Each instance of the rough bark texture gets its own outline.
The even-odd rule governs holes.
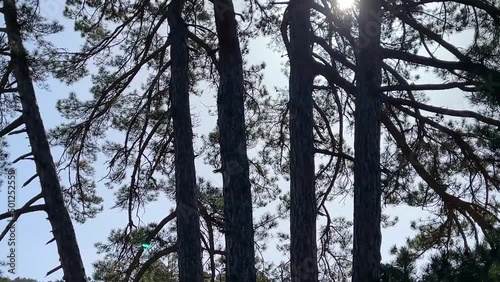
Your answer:
[[[189,58],[187,40],[187,28],[182,17],[182,12],[185,0],[173,0],[168,8],[167,16],[170,29],[171,51],[171,69],[170,92],[172,102],[175,163],[175,177],[177,212],[177,235],[179,278],[179,282],[203,282],[200,234],[200,226],[198,212],[196,176],[195,170],[192,127],[189,98],[189,74],[188,70]]]
[[[226,282],[256,282],[252,200],[251,187],[249,177],[249,164],[247,154],[244,106],[243,61],[237,33],[237,24],[231,0],[222,2],[215,1],[214,6],[219,44],[219,59],[220,81],[217,100],[218,108],[218,123],[220,135],[220,146],[222,165],[224,202],[225,234],[227,256],[226,269]]]
[[[314,174],[313,117],[313,101],[312,94],[314,74],[312,68],[312,47],[310,17],[311,0],[291,0],[288,8],[290,23],[290,69],[289,90],[290,100],[289,104],[290,110],[290,141],[291,145],[290,174],[291,217],[290,221],[291,233],[291,268],[292,282],[318,281],[316,234],[316,208]]]
[[[359,29],[360,37],[357,58],[357,84],[355,104],[355,131],[354,146],[355,150],[354,173],[354,235],[353,282],[371,282],[380,281],[381,241],[381,190],[380,157],[380,131],[381,99],[379,91],[381,83],[381,65],[382,61],[380,43],[380,0],[360,0]]]
[[[57,246],[65,281],[74,282],[86,282],[86,276],[72,222],[65,205],[58,176],[55,167],[43,123],[41,118],[29,69],[26,52],[22,42],[20,28],[17,19],[17,12],[15,0],[3,0],[3,10],[12,60],[14,67],[14,75],[17,81],[17,86],[21,101],[23,118],[29,140],[41,186],[42,193],[46,206],[46,210]]]

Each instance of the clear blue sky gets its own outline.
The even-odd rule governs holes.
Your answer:
[[[55,244],[45,245],[52,237],[50,231],[50,226],[44,213],[35,213],[22,216],[17,225],[17,276],[29,277],[43,281],[54,280],[63,276],[61,271],[45,278],[46,272],[59,264]],[[104,187],[103,183],[98,183],[98,193],[105,198],[105,210],[94,219],[89,220],[83,225],[75,223],[75,227],[80,248],[88,276],[92,274],[91,264],[99,258],[94,247],[95,242],[105,241],[111,229],[123,227],[126,223],[126,214],[109,208],[113,205],[113,192]],[[63,121],[55,109],[56,100],[66,97],[71,90],[85,97],[90,87],[90,81],[86,79],[69,87],[51,78],[48,82],[50,92],[37,87],[37,96],[42,115],[46,128],[50,129]],[[274,86],[285,86],[288,82],[286,77],[281,73],[283,59],[267,47],[267,40],[260,38],[252,41],[249,63],[255,63],[266,62],[265,83],[272,94]],[[47,0],[41,2],[43,14],[51,18],[59,19],[65,26],[65,31],[52,37],[53,42],[58,46],[64,47],[72,50],[77,50],[82,42],[81,36],[73,31],[73,23],[62,18],[63,0]],[[406,236],[410,235],[408,222],[417,218],[420,212],[414,209],[399,207],[387,212],[399,216],[400,222],[396,227],[383,230],[383,252],[384,260],[389,259],[388,250],[393,244],[403,245]],[[215,107],[215,101],[207,94],[203,98],[194,97],[192,101],[193,112],[199,114],[200,126],[194,130],[198,133],[206,133],[214,127],[216,119],[208,114],[208,106]],[[450,92],[437,94],[432,100],[435,105],[447,106],[457,108],[466,108],[465,100],[455,93]],[[166,215],[171,207],[170,203],[158,202],[147,207],[147,213],[144,217],[145,222],[158,221]],[[28,151],[28,143],[24,135],[9,137],[11,160]],[[19,187],[30,177],[34,174],[34,167],[31,162],[25,161],[14,165],[18,172],[17,177]],[[39,183],[35,181],[23,189],[18,188],[18,207],[35,195],[40,192]],[[336,203],[331,210],[334,217],[344,215],[352,219],[352,200],[348,198],[344,204]],[[201,176],[220,184],[220,179],[212,173],[212,169],[202,164],[202,160],[197,160],[197,173]],[[5,207],[7,203],[6,190],[5,184],[1,189],[0,196],[0,213],[5,211]],[[279,260],[280,255],[274,248],[274,243],[270,242],[267,254],[270,259]],[[7,245],[5,239],[0,245],[0,261],[5,260],[7,253]],[[61,154],[61,149],[53,148],[53,154],[56,160]],[[98,172],[103,170],[102,162],[98,162],[96,166]],[[433,76],[424,74],[423,81],[431,80]],[[287,190],[288,183],[281,182],[283,190]],[[0,225],[1,231],[4,227],[6,222],[2,221]],[[284,223],[279,228],[288,228],[288,224]],[[12,278],[16,276],[7,275]]]

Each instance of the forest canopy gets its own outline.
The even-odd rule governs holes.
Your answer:
[[[35,0],[3,0],[0,12],[5,20],[0,24],[0,181],[5,182],[7,170],[30,162],[29,177],[18,183],[40,185],[35,196],[12,211],[1,211],[0,218],[6,225],[0,236],[3,245],[10,226],[30,212],[46,212],[61,264],[47,273],[60,273],[65,281],[127,281],[233,282],[298,281],[496,281],[500,272],[498,259],[500,166],[500,2],[496,0],[362,0],[350,2],[346,0],[234,0],[132,0],[60,1],[62,14],[46,16],[47,2]],[[79,249],[74,225],[87,225],[89,220],[105,216],[109,209],[118,210],[124,226],[108,230],[106,241],[96,242],[97,261],[88,262]],[[65,84],[71,91],[58,97],[50,129],[42,106],[42,89]],[[405,240],[386,255],[381,247],[393,229]],[[14,136],[29,137],[24,155],[12,155]],[[68,32],[80,40],[70,48],[59,41]],[[84,269],[84,263],[92,263],[92,269]]]

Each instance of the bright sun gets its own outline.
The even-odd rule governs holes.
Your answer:
[[[337,0],[338,2],[339,8],[343,10],[347,9],[352,8],[354,4],[354,0]]]

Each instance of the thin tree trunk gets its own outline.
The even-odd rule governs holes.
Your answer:
[[[315,174],[313,136],[313,100],[312,95],[314,74],[312,67],[312,47],[310,15],[311,0],[291,0],[288,9],[290,24],[290,47],[289,51],[290,65],[289,91],[290,99],[290,143],[291,147],[290,166],[290,176],[291,216],[290,220],[291,236],[291,270],[292,282],[318,282],[316,234],[316,217],[315,184],[314,178]]]
[[[193,137],[189,98],[189,57],[187,41],[187,28],[182,17],[182,11],[186,0],[173,0],[168,8],[168,21],[170,28],[171,50],[171,69],[170,92],[172,102],[175,162],[175,177],[177,212],[177,234],[179,282],[203,282],[202,260],[200,236],[200,225],[198,213],[196,177],[194,160]]]
[[[214,5],[219,46],[219,56],[220,82],[217,99],[218,109],[218,124],[220,135],[220,148],[222,164],[224,204],[225,235],[227,256],[226,269],[226,282],[256,282],[252,200],[251,187],[249,177],[249,164],[247,155],[246,132],[244,109],[244,97],[243,62],[238,38],[237,27],[232,1],[226,0],[224,4],[219,1],[215,1]]]
[[[381,7],[380,0],[360,0],[359,31],[360,35],[357,58],[357,84],[355,104],[355,131],[354,146],[355,150],[354,171],[354,233],[353,282],[371,282],[380,281],[381,213],[381,181],[380,158],[380,132],[381,99],[379,91],[381,83],[381,67],[382,59],[380,47]]]
[[[194,161],[193,138],[193,131],[191,121],[191,110],[189,106],[189,57],[187,41],[187,28],[182,16],[185,0],[173,0],[168,7],[168,23],[170,27],[170,38],[172,42],[170,51],[171,63],[170,93],[172,100],[174,135],[175,169],[175,186],[177,206],[177,239],[179,267],[179,282],[203,282],[203,271],[201,257],[200,224],[198,213],[196,174]]]
[[[86,282],[86,276],[72,222],[65,205],[58,176],[55,167],[43,123],[40,114],[31,77],[27,60],[27,54],[22,41],[20,29],[17,18],[17,11],[15,0],[3,0],[3,9],[12,61],[14,66],[14,75],[16,79],[22,107],[22,114],[34,159],[41,186],[42,193],[46,206],[46,210],[57,246],[65,281],[76,282]]]

